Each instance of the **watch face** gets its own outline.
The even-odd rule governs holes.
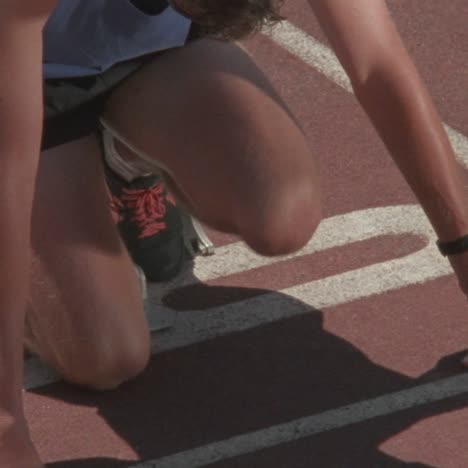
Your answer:
[[[149,15],[158,15],[162,13],[166,9],[170,6],[168,0],[130,0],[131,3],[137,8]]]

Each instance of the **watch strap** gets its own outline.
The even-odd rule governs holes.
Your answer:
[[[437,241],[437,245],[440,251],[443,256],[455,255],[468,251],[468,234],[452,241],[445,242]]]

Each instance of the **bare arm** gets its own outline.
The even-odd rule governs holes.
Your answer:
[[[429,94],[405,48],[391,18],[384,0],[310,0],[310,4],[329,39],[337,55],[351,79],[356,96],[383,140],[391,155],[419,200],[440,239],[452,240],[468,233],[468,211],[467,194],[463,186],[460,169],[455,159],[453,150]]]
[[[38,161],[42,123],[42,28],[49,12],[55,3],[50,0],[0,0],[0,164],[0,313],[0,467],[31,467],[39,465],[29,440],[23,416],[21,393],[22,387],[23,331],[24,315],[29,279],[30,222],[34,187]]]

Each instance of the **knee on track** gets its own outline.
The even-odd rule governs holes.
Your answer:
[[[68,363],[64,365],[63,377],[68,382],[79,386],[99,391],[111,390],[136,377],[144,371],[150,359],[150,341],[149,337],[134,337],[117,340],[103,340],[98,343],[87,347],[86,351],[79,357],[70,358]]]

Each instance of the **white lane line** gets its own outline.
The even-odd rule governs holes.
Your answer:
[[[322,222],[316,234],[306,248],[295,256],[304,255],[388,234],[414,235],[427,239],[427,243],[422,249],[405,256],[296,285],[279,291],[273,291],[253,298],[203,310],[192,310],[179,313],[174,327],[156,337],[152,345],[155,352],[162,352],[249,329],[291,317],[312,313],[317,309],[324,309],[385,292],[395,290],[452,274],[449,263],[440,257],[434,242],[432,229],[420,207],[412,205],[382,207],[357,211],[329,218]],[[282,260],[277,258],[269,259],[255,255],[241,243],[225,246],[213,259],[200,258],[196,263],[195,276],[201,281],[218,277],[253,269],[266,264],[272,265]]]
[[[267,30],[263,33],[273,40],[273,41],[297,57],[307,64],[313,67],[329,79],[347,91],[353,93],[350,81],[347,75],[332,50],[303,31],[286,20],[273,28]],[[468,167],[468,138],[456,130],[445,124],[444,125],[446,130],[459,161],[466,167]]]
[[[458,376],[441,380],[409,389],[387,394],[379,397],[345,406],[256,431],[240,435],[165,457],[131,466],[135,468],[195,468],[273,447],[317,434],[336,429],[423,405],[436,402],[468,392],[468,373]]]
[[[326,77],[347,91],[352,93],[352,87],[349,78],[331,49],[289,22],[284,21],[274,27],[265,30],[264,34],[269,37],[276,43],[297,57],[307,64],[315,68]]]

